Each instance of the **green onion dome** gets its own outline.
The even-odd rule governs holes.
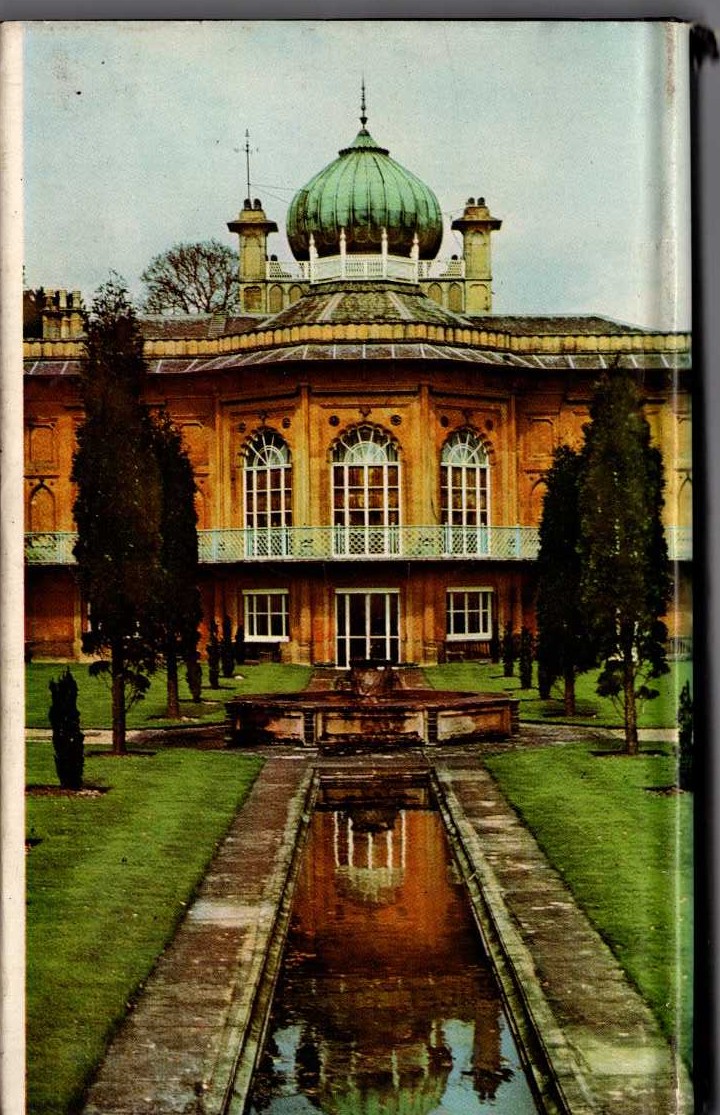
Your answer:
[[[417,233],[420,259],[433,259],[440,248],[443,231],[442,217],[438,201],[432,190],[389,156],[388,150],[379,146],[365,127],[365,119],[361,117],[363,125],[352,144],[339,152],[339,157],[314,176],[308,184],[295,195],[288,210],[286,227],[289,244],[296,260],[308,260],[311,233],[319,257],[340,255],[340,234],[344,228],[347,253],[381,253],[382,229],[387,230],[387,249],[390,254],[409,257]]]

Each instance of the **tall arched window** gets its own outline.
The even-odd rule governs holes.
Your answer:
[[[480,438],[473,430],[467,428],[456,431],[444,445],[441,457],[442,483],[442,520],[446,527],[446,550],[450,553],[480,554],[488,552],[489,500],[489,468],[487,452]]]
[[[29,531],[34,532],[55,532],[55,499],[53,494],[42,481],[31,493],[29,505]]]
[[[379,554],[399,552],[400,495],[400,469],[397,447],[391,437],[380,429],[368,423],[353,428],[340,437],[334,446],[332,458],[333,514],[335,552],[339,554]]]
[[[290,451],[284,439],[274,431],[267,429],[258,432],[246,448],[244,464],[245,523],[247,533],[247,543],[246,552],[252,556],[281,556],[287,553],[289,548],[288,528],[292,525],[292,475]]]

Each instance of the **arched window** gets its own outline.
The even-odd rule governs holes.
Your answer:
[[[489,503],[489,469],[487,452],[481,440],[473,430],[466,428],[455,432],[444,445],[441,456],[442,488],[441,500],[442,520],[447,532],[446,549],[448,553],[484,554],[488,549]]]
[[[257,433],[246,448],[244,466],[245,524],[247,532],[247,552],[252,556],[264,556],[287,554],[289,542],[287,529],[292,525],[292,475],[290,451],[284,439],[274,431],[267,429]]]
[[[368,423],[353,428],[340,437],[334,446],[332,458],[333,514],[335,553],[343,554],[379,554],[399,552],[400,495],[400,469],[397,447],[391,437],[380,429]]]
[[[55,499],[53,493],[42,483],[41,483],[31,492],[29,506],[29,531],[34,532],[55,532]]]
[[[271,314],[279,312],[283,307],[283,295],[282,288],[276,284],[270,287],[268,295],[268,309]]]
[[[448,307],[451,311],[459,313],[463,312],[462,288],[459,283],[451,283],[449,287],[448,298]]]

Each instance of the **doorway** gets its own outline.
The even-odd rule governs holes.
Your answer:
[[[400,660],[399,631],[399,592],[395,590],[376,590],[354,589],[336,593],[336,662],[339,667],[348,667],[353,661],[372,659],[398,664]]]

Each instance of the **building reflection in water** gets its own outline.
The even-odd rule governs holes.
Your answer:
[[[497,988],[478,939],[463,888],[455,873],[438,813],[426,808],[393,808],[391,803],[381,801],[315,813],[297,892],[289,939],[273,1010],[270,1034],[253,1088],[249,1111],[275,1114],[320,1111],[331,1115],[387,1112],[391,1115],[457,1112],[466,1115],[487,1110],[522,1115],[536,1110],[503,1013]]]

